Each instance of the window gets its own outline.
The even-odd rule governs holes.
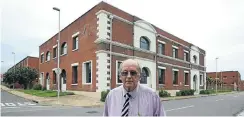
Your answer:
[[[78,66],[72,66],[72,84],[77,84],[78,82]]]
[[[46,54],[46,61],[49,61],[50,59],[50,54],[49,50]]]
[[[165,44],[161,43],[159,43],[158,46],[158,53],[161,54],[165,54]]]
[[[197,58],[195,54],[193,57],[193,61],[196,65],[197,63]]]
[[[143,36],[140,38],[140,48],[147,50],[149,50],[150,46],[149,48],[149,42],[147,38]]]
[[[184,59],[185,61],[189,61],[189,53],[188,52],[184,52]]]
[[[66,84],[66,71],[63,69],[60,75],[63,79],[63,84]]]
[[[158,72],[158,84],[165,84],[165,69],[160,69],[159,67]]]
[[[91,61],[83,63],[83,79],[84,83],[90,83],[88,84],[92,83],[92,72],[91,65]]]
[[[45,62],[44,61],[44,54],[41,54],[41,63]]]
[[[53,71],[53,84],[56,84],[56,73],[57,72]]]
[[[178,83],[178,71],[173,70],[173,85],[179,84]]]
[[[203,78],[201,74],[200,77],[200,85],[203,85]]]
[[[57,47],[54,47],[53,50],[53,58],[56,58],[57,56]]]
[[[43,85],[44,85],[43,81],[44,77],[44,73],[42,72],[40,75],[40,84]]]
[[[178,49],[174,48],[173,49],[173,58],[178,58]]]
[[[67,44],[68,43],[64,42],[61,47],[61,55],[67,54]]]
[[[118,61],[117,64],[117,83],[122,83],[122,81],[120,79],[120,73],[119,72],[120,66],[122,62]]]
[[[147,68],[143,67],[145,68],[142,68],[142,71],[140,83],[143,84],[147,84],[147,77],[149,77],[149,74]]]
[[[76,37],[73,37],[73,46],[72,50],[78,49],[78,36],[74,36]]]
[[[189,77],[189,73],[184,73],[184,83],[185,85],[189,85],[189,79],[188,81]]]

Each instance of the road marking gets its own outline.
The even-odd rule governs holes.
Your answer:
[[[188,108],[194,107],[194,105],[189,105],[191,106],[188,106],[177,108],[166,110],[167,111],[171,111],[183,109]]]
[[[19,102],[14,102],[16,103],[1,103],[1,107],[7,107],[5,106],[10,107],[23,106],[35,106],[36,104],[35,103],[27,102],[21,102],[23,103]]]
[[[17,106],[13,103],[5,103],[6,106]]]
[[[5,109],[10,108],[21,108],[19,107],[4,107],[0,109],[4,109],[7,108]]]
[[[217,99],[219,100],[215,100],[218,101],[225,100],[223,99]]]
[[[56,110],[65,109],[69,109],[67,108],[52,108],[51,106],[51,108],[37,109],[28,110],[24,110],[10,111],[1,111],[1,113],[11,113],[20,112],[24,112],[37,111],[47,110],[47,111],[51,110],[55,110],[58,109]],[[36,106],[31,106],[34,107]]]
[[[16,107],[18,106],[14,107],[4,107],[0,108],[2,109],[15,108],[22,108],[20,106]],[[48,107],[46,106],[23,106],[26,107],[32,108],[39,107]]]
[[[1,107],[4,106],[6,106],[2,103],[1,102]]]

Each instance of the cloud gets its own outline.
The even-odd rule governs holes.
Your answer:
[[[220,56],[219,63],[221,70],[240,70],[241,74],[244,74],[244,68],[241,64],[244,56],[244,39],[243,41],[244,35],[243,31],[244,29],[244,0],[238,0],[233,1],[227,0],[206,0],[202,1],[188,0],[181,1],[177,0],[146,1],[126,0],[120,1],[116,0],[105,0],[105,1],[126,12],[139,17],[182,39],[194,44],[205,50],[207,54],[206,55],[207,71],[215,71],[215,58]],[[40,45],[53,36],[58,30],[58,13],[51,8],[54,7],[59,7],[61,10],[61,29],[65,27],[102,0],[83,1],[79,0],[30,0],[4,0],[2,3],[2,20],[1,24],[2,28],[2,36],[1,45],[4,49],[1,50],[1,59],[5,59],[5,61],[12,61],[11,51],[16,51],[16,61],[19,61],[28,55],[38,56],[39,52],[38,50]]]

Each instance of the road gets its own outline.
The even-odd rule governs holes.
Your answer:
[[[188,99],[180,100],[167,101],[163,102],[164,108],[165,106],[166,114],[169,116],[232,116],[238,113],[243,109],[244,109],[244,92],[241,93],[224,95],[216,96],[212,96],[197,98]],[[94,108],[74,107],[70,107],[66,106],[60,107],[46,106],[42,106],[37,104],[33,104],[33,103],[28,105],[28,100],[18,97],[3,91],[2,93],[1,91],[2,99],[1,97],[2,103],[1,115],[4,116],[28,116],[26,115],[33,116],[101,116],[102,114],[103,108]],[[22,104],[22,103],[26,102],[26,105],[22,106],[19,106],[18,103]],[[7,103],[13,103],[17,106],[11,106],[11,104],[5,104]],[[5,106],[3,106],[4,103]]]

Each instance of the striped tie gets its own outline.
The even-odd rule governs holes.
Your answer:
[[[132,96],[128,93],[125,93],[127,94],[123,97],[126,97],[126,100],[123,106],[122,112],[122,116],[128,116],[129,112],[129,98]]]

